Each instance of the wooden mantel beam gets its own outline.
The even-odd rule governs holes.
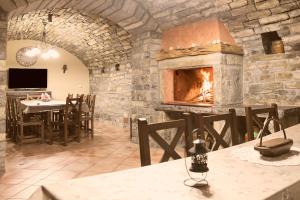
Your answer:
[[[183,49],[177,49],[165,51],[166,50],[161,50],[157,56],[157,60],[159,61],[169,59],[187,56],[205,55],[215,53],[234,54],[237,55],[244,55],[243,50],[241,47],[234,45],[226,44],[222,43],[218,43],[216,44],[212,44],[205,46],[200,46]]]

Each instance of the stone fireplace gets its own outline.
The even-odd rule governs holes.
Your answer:
[[[213,19],[175,27],[164,32],[162,37],[161,50],[158,56],[160,79],[160,100],[163,105],[178,105],[202,107],[211,108],[223,106],[231,106],[243,103],[243,71],[242,67],[243,63],[243,50],[237,46],[234,40],[224,25],[217,20]]]
[[[161,89],[160,94],[160,98],[162,105],[179,105],[203,107],[212,107],[210,108],[242,104],[243,100],[242,85],[243,85],[242,78],[242,65],[243,61],[241,55],[227,54],[221,52],[212,54],[193,56],[187,56],[178,58],[163,60],[159,62],[160,78]]]
[[[199,66],[199,67],[188,69],[182,69],[172,70],[168,69],[163,71],[163,78],[165,83],[164,92],[165,96],[164,97],[164,103],[176,104],[176,103],[180,104],[206,106],[212,106],[214,98],[213,77],[213,67]]]

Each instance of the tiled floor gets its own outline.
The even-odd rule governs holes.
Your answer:
[[[47,183],[54,183],[58,181],[93,175],[136,167],[140,167],[139,152],[139,146],[130,142],[128,131],[108,125],[100,124],[96,130],[94,139],[85,138],[81,143],[73,142],[69,144],[65,147],[60,145],[34,144],[28,144],[21,147],[9,143],[7,149],[7,171],[0,179],[0,199],[27,199],[35,190],[38,186]],[[158,149],[154,149],[153,153],[154,160],[158,160],[162,152]]]

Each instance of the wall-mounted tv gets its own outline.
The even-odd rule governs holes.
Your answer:
[[[30,89],[47,88],[47,69],[34,69],[16,68],[9,68],[8,73],[8,85],[9,89]]]

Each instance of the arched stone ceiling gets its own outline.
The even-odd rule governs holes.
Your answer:
[[[230,9],[228,3],[232,2],[232,0],[135,0],[142,4],[151,14],[154,20],[158,22],[161,29],[164,29],[189,22],[212,17],[217,17],[222,16],[222,14]]]
[[[113,65],[117,63],[122,63],[128,61],[131,51],[131,34],[118,26],[113,24],[108,20],[89,15],[84,15],[72,9],[56,9],[52,11],[54,15],[53,22],[47,25],[47,43],[63,48],[75,55],[84,62],[85,65],[89,67],[99,67]],[[41,11],[31,12],[24,15],[17,16],[10,19],[8,25],[8,39],[11,40],[27,39],[34,40],[42,40],[43,25],[42,20],[47,18],[48,10],[43,10]]]
[[[110,20],[131,33],[136,33],[148,31],[157,31],[164,30],[170,27],[206,18],[216,17],[226,21],[240,21],[244,18],[248,18],[247,13],[272,8],[272,13],[277,14],[283,12],[293,5],[300,6],[300,0],[0,0],[0,6],[5,10],[10,11],[10,16],[16,16],[22,13],[25,13],[31,10],[49,9],[56,8],[70,8],[91,14],[97,15]],[[268,14],[260,16],[262,17],[267,16]]]
[[[107,19],[118,25],[128,31],[132,33],[137,33],[147,31],[159,31],[159,26],[153,19],[148,11],[144,9],[143,5],[139,3],[134,0],[1,0],[0,5],[3,9],[9,12],[9,18],[11,18],[33,11],[48,9],[48,10],[55,9],[68,9],[68,8],[79,11],[81,13],[88,13],[89,15],[93,15],[98,16],[104,19]]]
[[[99,16],[105,19],[107,19],[119,25],[119,26],[132,33],[138,33],[148,31],[160,31],[167,28],[184,23],[214,16],[218,17],[226,14],[231,8],[230,4],[236,0],[1,0],[0,5],[1,7],[10,12],[9,16],[12,17],[35,10],[59,8],[71,8],[80,12]],[[239,0],[236,4],[240,4],[249,0]]]

